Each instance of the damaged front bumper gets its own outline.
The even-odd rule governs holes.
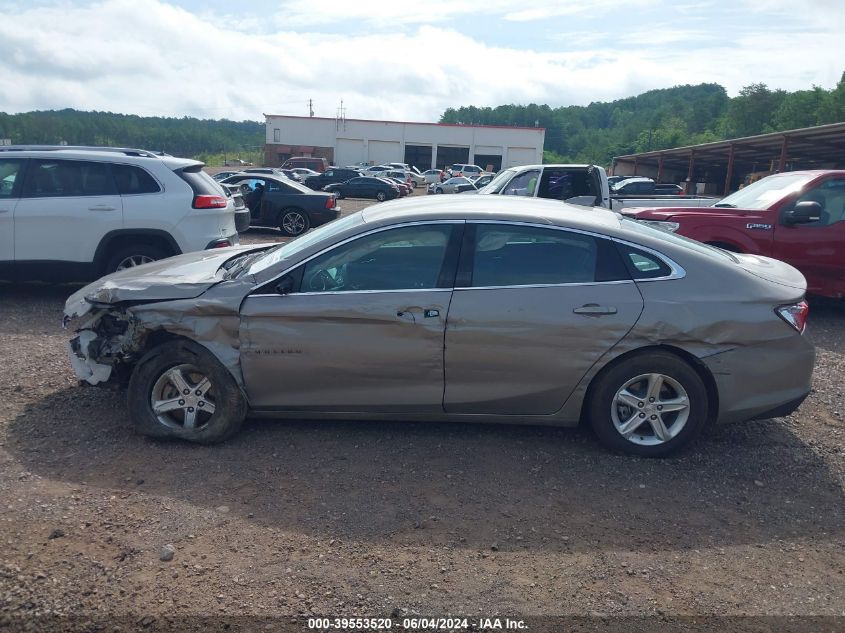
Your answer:
[[[132,356],[131,351],[135,346],[134,322],[130,315],[115,308],[94,307],[85,313],[76,328],[77,335],[68,342],[67,350],[69,359],[74,372],[80,380],[96,385],[108,382],[115,377],[117,367]],[[79,313],[66,315],[62,325],[66,327]]]

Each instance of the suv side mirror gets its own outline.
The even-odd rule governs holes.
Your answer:
[[[275,288],[276,292],[280,295],[285,295],[289,294],[294,291],[295,283],[293,277],[289,275],[285,275],[278,283]]]
[[[797,203],[794,207],[786,212],[784,218],[784,224],[791,225],[809,223],[819,221],[823,210],[821,204],[815,201],[803,201]]]

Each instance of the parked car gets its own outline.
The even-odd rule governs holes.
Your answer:
[[[222,171],[212,175],[212,178],[218,182],[230,176],[242,172],[238,171]]]
[[[325,172],[329,167],[329,163],[325,158],[313,157],[293,157],[284,162],[281,167],[285,169],[307,168],[320,173]]]
[[[411,172],[400,170],[390,170],[384,174],[384,177],[395,179],[407,185],[410,189],[414,189],[418,186]]]
[[[245,161],[241,159],[232,158],[224,161],[224,166],[229,167],[239,167],[250,166],[254,164],[251,162]]]
[[[350,179],[361,175],[360,171],[344,168],[332,168],[323,173],[306,177],[303,184],[314,190],[323,190],[327,185],[344,182]]]
[[[437,169],[431,169],[421,172],[426,184],[430,184],[440,182],[440,176],[443,170]]]
[[[186,252],[238,244],[238,231],[248,227],[250,217],[239,196],[232,196],[203,170],[203,163],[192,160],[160,156],[138,149],[56,146],[1,146],[0,151],[0,270],[0,278],[34,278],[54,281],[92,279],[104,274]]]
[[[394,177],[384,176],[379,179],[397,187],[402,197],[409,195],[411,193],[412,189],[411,185],[404,181]]]
[[[298,236],[312,228],[326,223],[339,217],[340,210],[333,195],[323,192],[316,192],[288,178],[261,174],[239,174],[222,181],[228,185],[235,185],[241,188],[250,212],[251,224],[259,226],[277,226],[285,235]]]
[[[697,209],[675,208],[627,209],[623,212],[651,224],[733,252],[774,257],[795,266],[807,277],[810,294],[838,298],[845,298],[845,170],[817,170],[789,172],[768,176],[724,198],[713,206]]]
[[[286,177],[297,182],[302,182],[302,177],[298,173],[293,170],[285,169],[279,169],[279,173],[283,174]]]
[[[466,177],[453,177],[441,183],[434,183],[428,186],[428,193],[439,194],[450,194],[458,192],[458,187],[467,185],[472,186],[472,180]]]
[[[374,198],[380,201],[396,198],[401,195],[398,185],[390,183],[378,178],[363,176],[357,176],[344,182],[327,185],[324,189],[324,191],[337,194],[338,198],[350,197],[355,198]]]
[[[494,176],[491,174],[484,175],[472,180],[468,183],[460,184],[456,185],[456,193],[465,193],[467,192],[476,193],[482,188],[491,182]]]
[[[266,167],[250,167],[252,168],[243,169],[240,173],[262,174],[275,175],[284,175],[284,171],[278,168]]]
[[[682,187],[674,184],[655,183],[654,179],[642,177],[631,177],[617,182],[611,186],[611,194],[618,197],[623,196],[661,196],[665,195],[680,196],[684,194]]]
[[[451,171],[452,177],[458,177],[463,176],[469,178],[481,176],[484,171],[480,166],[471,164],[451,164]]]
[[[83,288],[68,299],[64,314],[77,333],[70,343],[73,368],[79,378],[99,385],[129,374],[128,413],[135,430],[146,435],[212,444],[236,434],[247,413],[295,418],[408,419],[434,421],[479,421],[574,426],[584,419],[608,448],[641,456],[664,456],[687,446],[706,425],[788,415],[810,392],[815,350],[803,334],[807,313],[804,276],[787,264],[763,257],[735,255],[643,225],[603,209],[590,212],[553,201],[456,196],[449,198],[415,198],[377,206],[333,222],[287,244],[242,246],[210,255],[191,254],[117,274]]]
[[[297,175],[300,182],[304,182],[308,177],[320,175],[318,174],[321,173],[311,169],[305,168],[292,168],[294,169],[287,170]]]

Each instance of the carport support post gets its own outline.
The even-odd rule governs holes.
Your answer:
[[[638,169],[639,163],[637,155],[636,157],[635,155],[634,160],[633,176],[637,176],[638,174]]]
[[[785,135],[784,134],[781,151],[778,168],[778,172],[783,172],[785,166],[787,155],[789,143],[789,136]]]
[[[732,177],[732,173],[735,154],[735,145],[731,143],[730,147],[727,166],[723,195],[728,195],[730,191]]]
[[[430,169],[436,169],[437,167],[436,163],[437,159],[438,146],[435,142],[432,146],[432,153]]]
[[[660,154],[658,163],[657,182],[661,184],[663,176],[664,160],[664,155]]]
[[[689,161],[688,173],[685,185],[685,194],[691,194],[690,190],[694,171],[695,161],[695,151],[691,149]]]

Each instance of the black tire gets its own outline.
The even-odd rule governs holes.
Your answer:
[[[439,187],[435,188],[435,194],[443,194],[443,189]]]
[[[247,403],[233,377],[209,351],[197,344],[184,341],[175,344],[167,343],[151,350],[136,365],[131,376],[128,389],[128,405],[131,422],[138,433],[157,438],[175,438],[202,444],[211,444],[221,442],[235,434],[240,428],[247,412]],[[190,388],[202,386],[197,376],[207,377],[211,385],[196,403],[196,392],[185,394],[184,406],[160,414],[153,411],[152,398],[159,398],[160,381],[164,381],[172,393],[162,392],[161,399],[180,397],[179,391],[165,374],[176,369]],[[190,428],[185,424],[188,408],[192,403],[195,414],[195,428]],[[214,406],[214,410],[209,416],[208,405]],[[185,367],[196,368],[195,374]]]
[[[708,418],[708,400],[706,387],[698,373],[685,361],[668,352],[654,351],[631,356],[596,376],[587,409],[592,427],[602,444],[612,450],[644,457],[663,457],[679,451],[686,446],[700,433]],[[662,410],[671,401],[681,402],[679,395],[685,395],[688,405],[684,419],[684,411],[668,412]],[[650,401],[647,389],[651,384],[663,386],[654,401]],[[640,425],[626,437],[616,424],[624,425]],[[636,395],[630,409],[621,399],[629,395]],[[645,375],[660,375],[662,380],[649,383]],[[659,438],[657,429],[662,425],[666,432],[664,439]],[[628,391],[617,400],[617,396],[626,386]],[[644,380],[629,384],[640,377]]]
[[[383,191],[378,191],[376,194],[376,199],[379,201],[385,201],[387,197],[387,194]]]
[[[335,189],[330,191],[330,193],[334,193],[336,195],[337,199],[343,199],[344,197],[342,191],[338,189]]]
[[[297,208],[287,208],[282,210],[279,216],[278,224],[281,232],[288,236],[295,237],[303,234],[309,230],[311,226],[310,218],[306,212]]]
[[[103,270],[103,274],[109,274],[118,270],[133,267],[128,263],[134,261],[134,266],[162,259],[170,256],[164,250],[157,246],[141,243],[135,244],[129,244],[121,246],[112,251],[106,260]]]

